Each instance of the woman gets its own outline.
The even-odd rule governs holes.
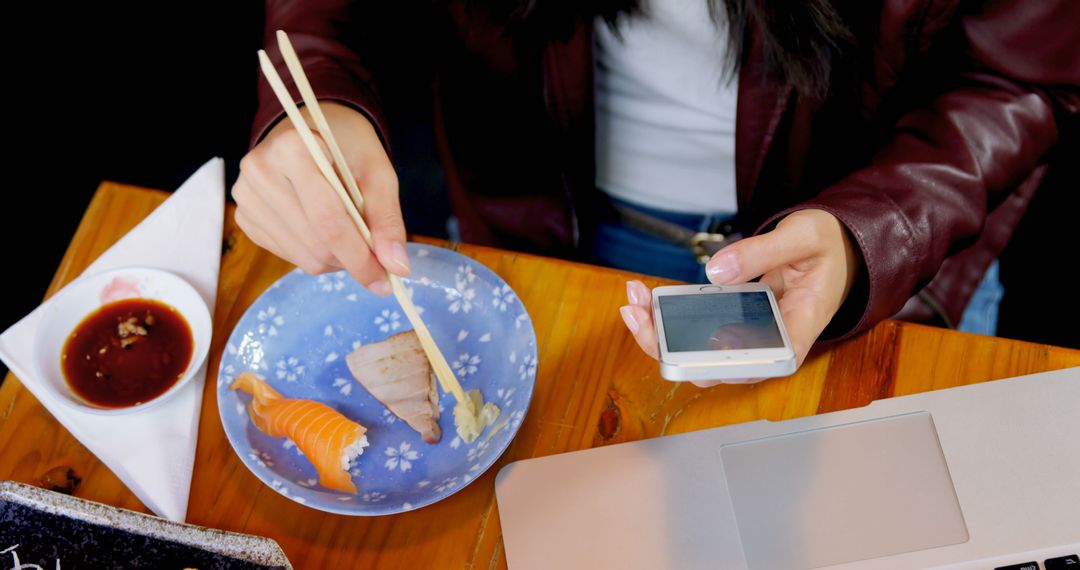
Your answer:
[[[410,21],[399,26],[336,1],[267,1],[267,47],[280,66],[272,31],[288,30],[368,202],[366,215],[375,237],[374,253],[365,247],[263,83],[250,151],[234,190],[239,225],[259,244],[313,274],[343,267],[377,294],[389,291],[381,272],[408,273],[397,185],[377,89],[381,45],[363,45],[375,32],[358,32],[357,23],[407,34],[413,29],[433,30],[437,46],[435,131],[463,240],[577,257],[693,278],[698,268],[685,262],[709,254],[702,271],[714,283],[738,283],[759,277],[775,290],[800,363],[817,337],[844,338],[902,310],[956,322],[978,282],[1005,243],[1045,172],[1044,158],[1080,109],[1080,48],[1069,36],[1070,23],[1080,21],[1080,4],[1063,0],[1034,3],[941,1],[871,2],[748,0],[614,2],[450,2],[409,7]],[[647,288],[631,281],[622,317],[646,353],[657,356]]]

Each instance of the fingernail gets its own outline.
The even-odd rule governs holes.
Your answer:
[[[626,289],[627,297],[630,303],[636,305],[640,304],[639,301],[639,297],[633,282],[629,281],[626,284]]]
[[[393,242],[390,247],[391,260],[395,264],[403,271],[407,274],[410,270],[408,256],[405,248],[401,243]]]
[[[631,306],[622,306],[619,310],[624,322],[631,332],[631,333],[636,335],[639,329],[639,325],[636,319],[633,315]]]
[[[725,283],[737,277],[739,273],[739,265],[737,257],[734,252],[726,252],[718,255],[707,264],[706,271],[709,279],[714,283]]]
[[[388,281],[384,279],[379,279],[371,284],[368,289],[373,293],[380,296],[385,296],[389,295],[391,291],[390,286]]]

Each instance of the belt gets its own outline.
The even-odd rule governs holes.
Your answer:
[[[614,208],[624,225],[634,229],[673,243],[685,246],[694,254],[700,264],[705,264],[719,250],[742,237],[740,233],[734,231],[734,227],[730,221],[719,222],[714,224],[705,231],[694,231],[676,223],[662,219],[621,204],[613,203]]]

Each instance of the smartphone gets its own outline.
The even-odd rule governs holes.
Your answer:
[[[771,289],[766,284],[751,283],[738,285],[696,285],[664,286],[653,289],[653,314],[659,342],[661,377],[674,381],[757,379],[791,375],[796,369],[795,354]]]

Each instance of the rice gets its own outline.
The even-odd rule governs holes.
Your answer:
[[[341,465],[343,470],[348,470],[351,462],[363,453],[363,449],[369,445],[367,436],[364,434],[354,442],[342,450]]]

